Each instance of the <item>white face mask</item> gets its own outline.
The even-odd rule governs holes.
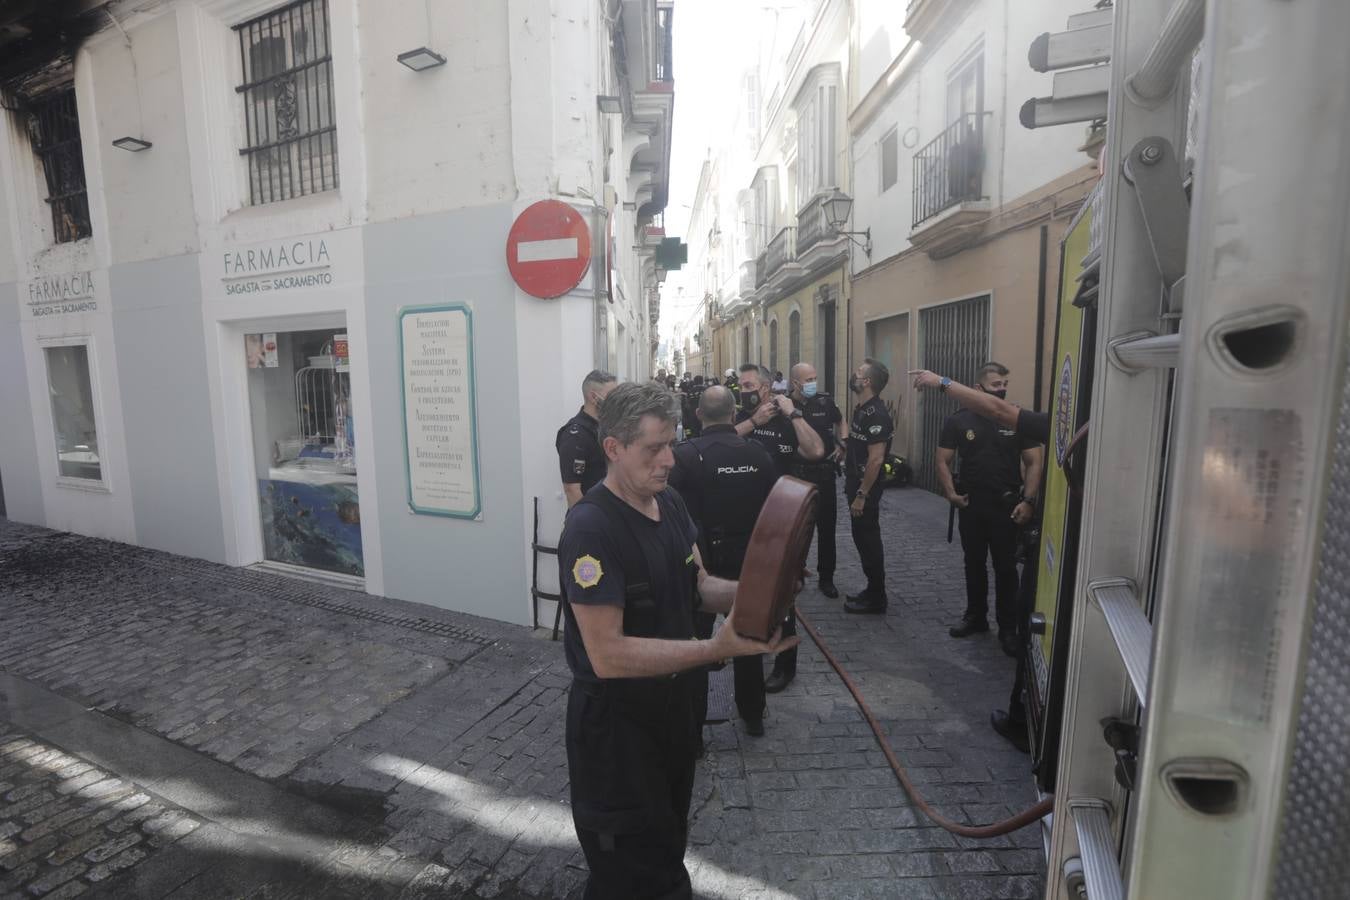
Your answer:
[[[814,381],[803,383],[801,391],[804,397],[809,398],[816,397],[818,390],[818,384]]]

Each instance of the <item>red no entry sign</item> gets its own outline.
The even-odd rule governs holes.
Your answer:
[[[563,295],[580,283],[590,263],[591,243],[589,231],[582,215],[568,204],[554,200],[536,202],[521,213],[509,232],[506,251],[509,272],[520,288],[535,297],[554,298]]]

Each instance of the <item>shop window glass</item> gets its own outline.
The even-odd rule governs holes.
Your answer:
[[[352,406],[349,343],[345,329],[246,334],[242,350],[247,372],[264,555],[269,561],[355,576],[364,576],[355,438],[362,426]]]
[[[88,352],[86,344],[44,348],[58,463],[58,474],[64,477],[101,481],[102,476]]]

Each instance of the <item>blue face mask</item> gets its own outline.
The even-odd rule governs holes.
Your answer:
[[[802,384],[802,393],[805,398],[812,398],[816,396],[818,391],[818,385],[815,381]]]

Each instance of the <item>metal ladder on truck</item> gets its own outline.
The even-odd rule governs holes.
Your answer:
[[[1350,392],[1347,388],[1347,312],[1350,296],[1350,2],[1338,0],[1117,0],[1110,14],[1108,95],[1096,363],[1066,696],[1047,878],[1047,898],[1221,899],[1350,897],[1350,656]],[[1051,69],[1102,61],[1083,53],[1092,36],[1069,31],[1040,45]],[[1110,720],[1137,732],[1137,756],[1123,777],[1102,728]],[[1192,172],[1183,164],[1192,64],[1198,48],[1198,138]],[[1053,125],[1054,104],[1036,112]]]

